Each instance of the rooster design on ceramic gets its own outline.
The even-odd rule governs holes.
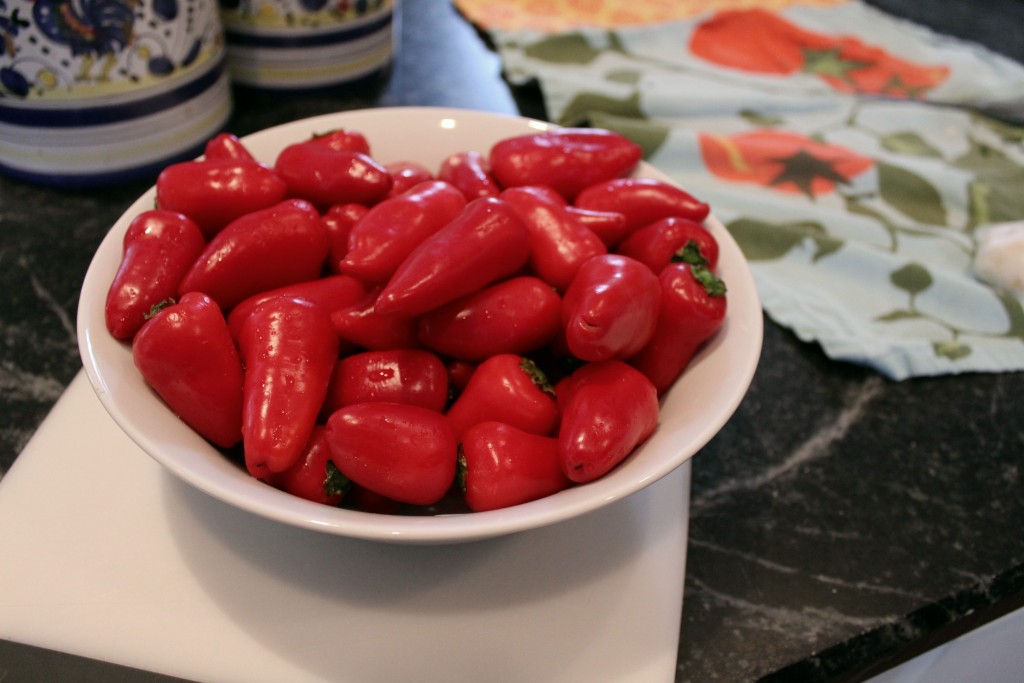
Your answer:
[[[108,95],[164,78],[196,62],[204,47],[211,48],[222,40],[218,30],[215,34],[195,18],[216,13],[216,0],[34,0],[13,3],[13,9],[9,7],[9,0],[0,0],[0,98],[53,98]]]

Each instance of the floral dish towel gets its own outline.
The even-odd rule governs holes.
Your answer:
[[[620,131],[644,145],[647,160],[711,205],[749,259],[766,314],[804,340],[818,343],[829,357],[870,366],[892,379],[966,372],[1024,370],[1024,93],[1024,67],[976,45],[941,36],[855,0],[781,3],[776,10],[735,8],[720,0],[711,8],[667,20],[601,25],[578,24],[509,29],[485,24],[511,83],[538,82],[551,120],[564,125],[591,125]],[[473,6],[462,9],[473,20]]]

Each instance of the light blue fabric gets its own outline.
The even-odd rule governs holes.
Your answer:
[[[567,125],[590,125],[620,130],[645,146],[647,160],[713,207],[714,214],[731,230],[750,262],[766,314],[805,340],[818,343],[831,358],[868,365],[892,379],[974,371],[1024,370],[1024,309],[1019,295],[980,280],[972,270],[980,230],[988,225],[1024,219],[1024,128],[994,117],[1024,119],[1024,67],[980,47],[940,36],[856,2],[829,7],[796,7],[776,16],[782,23],[759,17],[766,36],[750,35],[748,21],[737,41],[782,40],[779,27],[794,27],[798,41],[814,41],[818,56],[835,47],[824,68],[835,68],[837,56],[853,78],[845,81],[777,64],[765,73],[718,63],[692,51],[692,39],[712,17],[621,30],[583,29],[561,34],[491,31],[509,78],[516,83],[539,82],[551,120]],[[860,86],[856,69],[874,69],[899,87],[925,73],[943,74],[905,99]]]

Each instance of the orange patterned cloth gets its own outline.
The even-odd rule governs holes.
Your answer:
[[[512,30],[529,29],[556,31],[583,26],[591,26],[608,28],[643,25],[689,18],[710,12],[728,9],[747,9],[778,10],[797,5],[826,6],[843,4],[848,0],[454,0],[455,6],[472,22],[483,29]]]

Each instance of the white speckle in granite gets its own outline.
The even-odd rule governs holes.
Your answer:
[[[28,373],[4,360],[0,365],[0,389],[9,405],[17,402],[47,404],[55,403],[64,390],[64,385],[56,378]],[[7,429],[0,436],[0,443],[11,446],[14,453],[18,453],[28,442],[35,430],[35,425]],[[6,464],[0,462],[0,480],[4,476]]]
[[[864,534],[857,531],[841,531],[835,529],[799,524],[792,527],[792,531],[797,534],[810,537],[827,537],[834,540],[862,540],[865,538]]]
[[[0,390],[6,397],[9,402],[24,401],[51,403],[56,401],[64,391],[64,385],[57,378],[28,373],[6,361],[0,363]]]
[[[43,303],[45,303],[58,319],[71,338],[72,342],[77,342],[76,332],[74,323],[71,317],[57,301],[49,291],[31,271],[24,259],[20,259],[19,264],[28,272],[29,280],[35,293]]]
[[[806,463],[829,454],[831,445],[845,437],[850,428],[860,419],[869,403],[880,394],[884,386],[884,380],[878,376],[871,376],[856,388],[834,420],[824,425],[811,435],[787,458],[778,464],[746,477],[727,480],[715,488],[706,490],[695,496],[691,503],[691,512],[698,512],[715,504],[717,500],[736,492],[756,489],[774,481]]]
[[[804,574],[803,568],[789,566],[760,557],[750,553],[742,552],[690,536],[689,544],[694,547],[699,547],[756,564],[760,567],[777,573],[789,575]],[[877,594],[884,594],[904,596],[919,600],[924,599],[923,595],[897,588],[861,581],[849,581],[836,577],[818,573],[806,576],[807,578],[823,585],[838,588],[850,589]]]
[[[696,591],[703,594],[705,598],[727,604],[739,611],[735,617],[742,621],[744,628],[779,632],[785,634],[787,638],[796,637],[816,642],[822,634],[834,632],[838,624],[841,624],[864,630],[877,627],[880,621],[878,617],[861,617],[845,614],[829,608],[804,607],[798,610],[755,603],[736,596],[715,590],[695,577],[688,577],[688,584]]]
[[[749,561],[770,570],[787,574],[795,573],[796,569],[752,555],[754,554],[740,552],[720,545],[696,538],[691,537],[689,541],[689,545],[703,548]]]
[[[863,581],[847,581],[840,578],[819,574],[815,574],[809,577],[822,584],[837,587],[878,594],[883,594],[894,595],[912,598],[916,600],[927,600],[927,595],[920,593],[906,590],[890,586],[875,584]]]

